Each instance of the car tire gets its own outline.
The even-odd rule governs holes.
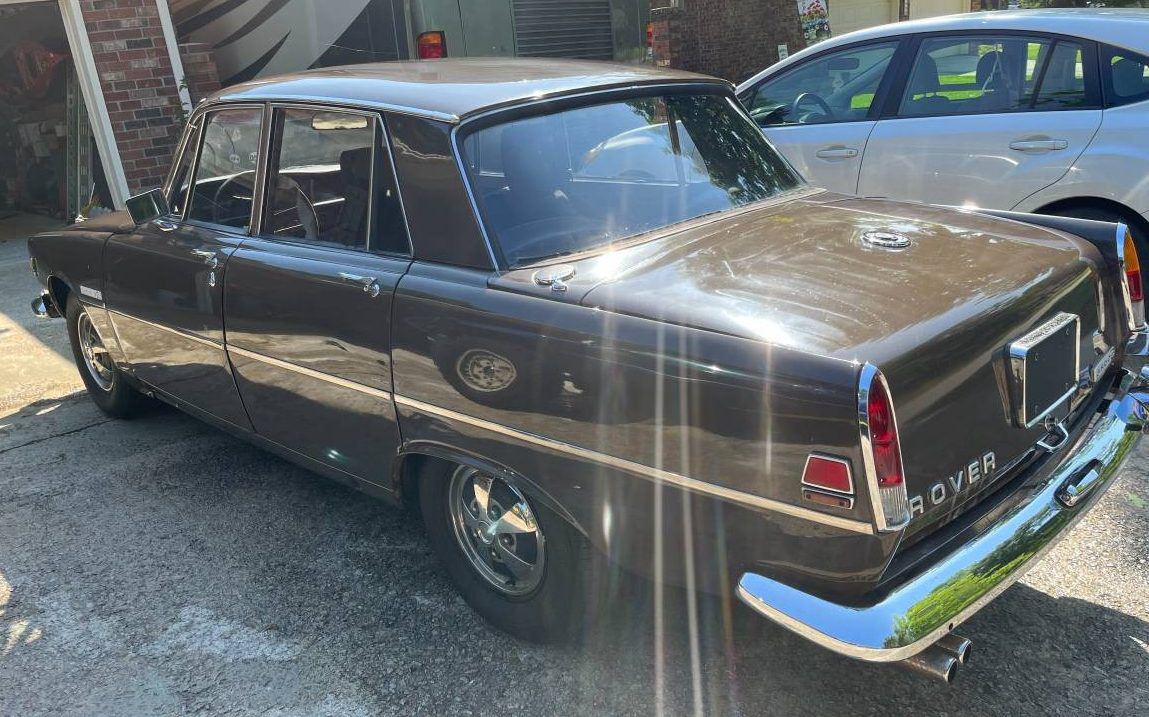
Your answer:
[[[89,316],[87,310],[72,294],[67,300],[65,316],[74,359],[89,396],[101,411],[114,418],[131,418],[149,405],[150,400],[129,383],[106,351],[105,346]]]
[[[429,460],[423,464],[418,477],[419,503],[430,542],[444,569],[466,602],[493,626],[521,640],[538,643],[561,642],[582,639],[591,633],[607,602],[605,561],[573,526],[501,476],[445,461]],[[536,540],[534,536],[523,538],[524,532],[516,535],[526,547],[514,546],[518,554],[533,557],[538,573],[511,585],[497,583],[477,562],[475,547],[487,547],[474,533],[463,535],[466,527],[458,517],[462,506],[452,509],[452,502],[460,499],[459,483],[489,480],[489,505],[520,500],[527,508],[517,516],[538,527],[543,547],[532,552],[526,542]],[[509,569],[500,578],[516,576]],[[505,536],[495,535],[495,542]]]

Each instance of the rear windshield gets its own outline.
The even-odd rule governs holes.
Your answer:
[[[799,186],[802,181],[773,150],[758,130],[727,97],[719,95],[678,95],[640,97],[586,106],[485,127],[467,135],[462,144],[463,162],[489,236],[512,267],[590,249],[696,217],[755,202]]]

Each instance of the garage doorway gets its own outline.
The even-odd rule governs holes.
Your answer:
[[[73,51],[60,3],[52,1],[24,2],[0,1],[0,238],[22,235],[112,210],[118,198],[110,191],[85,98],[86,92],[76,68],[79,54]]]

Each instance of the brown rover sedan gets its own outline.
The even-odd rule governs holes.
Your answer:
[[[34,311],[67,319],[77,364],[95,402],[110,415],[128,417],[149,397],[161,399],[307,467],[386,499],[419,504],[434,547],[466,600],[490,622],[524,639],[551,640],[582,633],[610,600],[609,565],[739,598],[758,613],[834,651],[863,660],[894,661],[949,680],[970,647],[951,630],[1012,583],[1095,503],[1139,438],[1146,419],[1139,369],[1146,356],[1137,259],[1123,226],[1075,219],[983,213],[840,196],[808,186],[762,137],[725,82],[680,72],[582,62],[491,59],[382,64],[311,71],[232,87],[203,103],[192,115],[166,186],[130,200],[128,210],[31,239],[32,267],[44,287]]]

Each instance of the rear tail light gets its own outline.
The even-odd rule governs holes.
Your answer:
[[[1125,271],[1132,301],[1143,301],[1144,297],[1141,273],[1139,263],[1139,259],[1131,233],[1126,229],[1124,240],[1125,262]]]
[[[447,56],[445,37],[445,32],[436,30],[424,32],[418,35],[416,39],[417,57],[420,59],[429,59],[442,58]]]
[[[882,374],[875,366],[866,363],[860,374],[858,396],[860,439],[866,476],[877,527],[882,531],[893,531],[905,526],[910,516],[896,418],[888,386]]]
[[[802,479],[802,484],[813,487],[851,495],[854,491],[849,462],[844,459],[812,453],[808,456]]]
[[[1123,224],[1118,224],[1118,241],[1125,286],[1130,302],[1130,329],[1136,329],[1145,324],[1144,289],[1138,253],[1130,230]]]

